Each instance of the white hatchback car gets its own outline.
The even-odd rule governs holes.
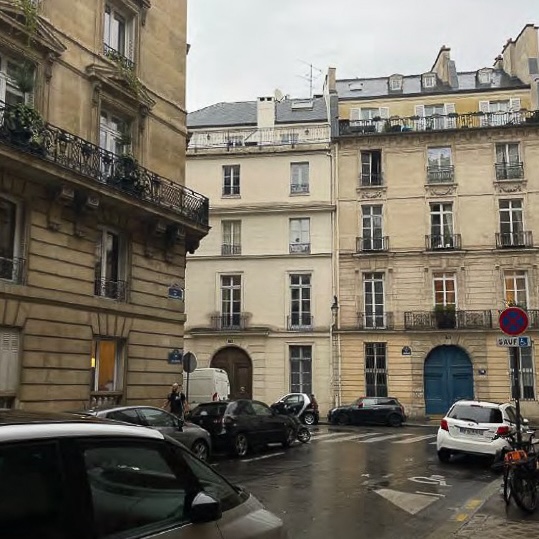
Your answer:
[[[282,539],[287,537],[282,521],[263,507],[256,499],[242,489],[231,484],[176,441],[153,429],[101,420],[87,416],[44,414],[0,410],[0,528],[2,537],[61,539],[121,538],[154,539]]]
[[[516,410],[511,403],[500,404],[480,401],[460,400],[455,403],[441,421],[437,436],[437,449],[439,460],[443,462],[448,462],[453,454],[463,453],[490,456],[496,459],[500,457],[503,449],[509,447],[507,440],[495,436],[506,434],[515,429],[516,421]],[[523,427],[528,423],[523,420]],[[525,428],[520,429],[525,432]]]

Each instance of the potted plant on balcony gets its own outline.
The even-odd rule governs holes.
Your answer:
[[[121,149],[121,153],[115,158],[114,173],[114,181],[120,185],[123,189],[140,194],[145,189],[142,180],[142,174],[138,164],[135,158],[131,152],[131,134],[126,131],[121,134],[118,144]]]
[[[434,306],[434,311],[436,323],[436,327],[439,329],[452,329],[456,327],[456,314],[455,305],[450,304],[446,305],[438,304]]]

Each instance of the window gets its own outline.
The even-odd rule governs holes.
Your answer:
[[[16,201],[9,198],[0,197],[0,278],[18,283],[22,282],[23,259],[22,208]]]
[[[387,371],[386,348],[386,343],[365,343],[365,381],[366,395],[370,397],[387,397],[388,392],[387,385]]]
[[[454,273],[447,273],[434,273],[433,277],[434,287],[434,300],[435,306],[448,307],[446,306],[455,307],[456,303],[456,279]]]
[[[508,304],[515,305],[525,308],[528,304],[527,289],[527,277],[525,271],[504,271],[504,284],[505,300]]]
[[[349,115],[350,124],[351,126],[359,129],[364,132],[380,132],[384,130],[385,120],[389,119],[389,107],[374,108],[370,107],[368,108],[351,108]]]
[[[480,119],[480,125],[483,127],[505,125],[510,122],[515,123],[519,123],[521,120],[519,112],[521,108],[521,102],[520,98],[512,98],[508,100],[488,101],[479,101],[479,111],[484,114]]]
[[[503,423],[503,418],[501,410],[497,408],[484,407],[480,405],[462,405],[456,404],[449,413],[449,417],[453,419],[472,421],[478,423]]]
[[[117,57],[118,54],[130,60],[133,60],[133,36],[132,36],[134,25],[126,16],[109,4],[106,4],[104,18],[104,50],[105,54]]]
[[[269,417],[273,415],[273,414],[270,408],[265,404],[260,402],[254,401],[251,404],[255,415],[265,417]]]
[[[221,275],[221,324],[223,328],[235,328],[241,326],[241,275]]]
[[[299,141],[299,133],[295,132],[290,132],[282,134],[281,134],[280,138],[281,144],[297,144]]]
[[[382,205],[364,205],[362,208],[362,242],[361,249],[364,251],[372,251],[383,250],[384,246],[382,224]]]
[[[116,155],[120,155],[129,152],[131,148],[130,126],[127,121],[103,109],[100,116],[100,147],[105,150],[109,151]]]
[[[310,253],[311,249],[310,240],[310,218],[294,218],[289,221],[290,234],[289,251],[291,253]]]
[[[499,200],[500,231],[500,242],[502,247],[513,246],[521,246],[525,244],[523,225],[523,209],[522,200],[518,199],[512,199],[508,200]]]
[[[490,85],[492,81],[492,70],[490,69],[480,69],[478,73],[478,80],[480,84],[488,84]]]
[[[381,168],[382,162],[382,155],[380,150],[374,150],[372,151],[362,151],[360,155],[361,166],[360,181],[360,186],[364,187],[373,186],[382,186],[382,172]]]
[[[422,80],[423,88],[434,88],[436,85],[436,75],[432,73],[428,73],[430,74],[425,74],[422,76]]]
[[[135,409],[126,409],[110,412],[105,417],[112,420],[135,424],[142,425],[144,424],[139,415]]]
[[[15,105],[23,103],[31,104],[33,97],[32,92],[25,91],[34,86],[34,66],[27,61],[23,62],[17,61],[1,54],[0,59],[0,100],[9,105]],[[24,86],[21,90],[21,82]]]
[[[223,165],[223,196],[240,196],[240,165]]]
[[[94,339],[91,363],[92,371],[92,391],[103,392],[121,392],[123,388],[124,354],[124,346],[122,341],[115,339],[98,338]]]
[[[173,415],[165,411],[158,410],[149,408],[140,408],[139,411],[145,421],[147,425],[157,428],[178,428],[178,419]]]
[[[520,398],[526,400],[535,400],[535,380],[534,357],[534,348],[533,347],[522,348],[518,348],[520,356],[520,369],[518,378],[520,389]],[[509,354],[509,361],[511,376],[511,398],[513,399],[517,396],[514,394],[513,379],[514,371],[512,367],[512,363],[511,352]]]
[[[119,234],[107,229],[102,229],[96,245],[95,274],[95,295],[121,301],[125,301],[127,296],[126,292],[125,271],[126,248],[124,239]]]
[[[390,91],[400,91],[402,90],[403,82],[403,77],[399,75],[394,75],[390,77],[389,81],[389,85]]]
[[[289,346],[290,368],[290,391],[296,393],[305,393],[310,395],[312,392],[312,346]]]
[[[452,160],[452,152],[450,147],[427,148],[427,177],[429,183],[438,183],[453,182],[454,178]]]
[[[386,328],[384,300],[384,277],[383,273],[367,273],[363,275],[364,293],[364,304],[365,308],[364,313],[364,328]]]
[[[67,485],[64,484],[57,443],[18,443],[11,446],[5,442],[0,447],[0,506],[0,528],[4,538],[24,538],[37,537],[63,539],[69,539],[76,535],[70,524],[67,513],[70,509],[70,503],[67,494]]]
[[[222,255],[237,255],[241,254],[241,220],[224,220],[222,223]]]
[[[455,247],[454,240],[452,203],[435,203],[430,206],[431,220],[431,235],[429,249],[450,249]]]
[[[309,162],[302,162],[300,163],[291,163],[290,177],[291,179],[290,190],[291,194],[302,193],[309,193]]]
[[[0,328],[0,408],[11,408],[14,402],[19,383],[20,363],[19,365],[20,334],[18,330],[7,328]]]
[[[311,275],[307,274],[295,274],[290,276],[291,309],[290,312],[289,329],[307,329],[312,327],[311,302]]]
[[[500,143],[496,145],[496,180],[520,179],[523,178],[524,174],[523,165],[520,158],[519,143]]]

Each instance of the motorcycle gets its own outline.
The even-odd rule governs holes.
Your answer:
[[[311,437],[311,433],[309,429],[303,424],[297,416],[293,407],[287,406],[285,403],[279,402],[271,405],[271,408],[278,414],[290,416],[294,424],[295,431],[295,435],[297,440],[302,443],[306,443],[310,441]]]

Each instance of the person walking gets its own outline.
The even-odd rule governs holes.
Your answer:
[[[170,412],[176,416],[183,421],[186,409],[186,399],[185,395],[182,390],[182,386],[175,382],[171,387],[171,391],[162,407],[163,408],[168,408]]]

